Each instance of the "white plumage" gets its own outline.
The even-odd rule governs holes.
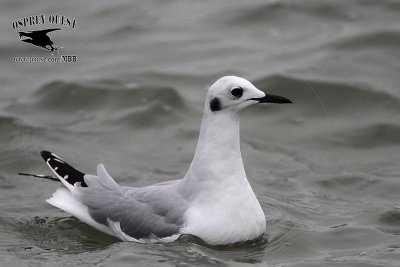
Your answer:
[[[140,188],[120,187],[100,163],[97,168],[97,175],[86,175],[76,170],[54,154],[44,151],[42,154],[47,163],[66,188],[59,188],[48,201],[52,205],[59,208],[101,231],[125,241],[148,242],[168,242],[176,240],[181,234],[191,234],[199,237],[209,244],[216,245],[227,244],[255,239],[263,234],[266,226],[265,215],[247,179],[240,151],[239,116],[241,111],[250,106],[259,103],[291,103],[287,98],[265,94],[245,79],[233,76],[226,76],[215,82],[208,90],[198,142],[193,160],[184,178],[177,180]]]

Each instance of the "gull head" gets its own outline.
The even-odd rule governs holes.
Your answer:
[[[208,90],[206,104],[206,110],[216,114],[224,112],[239,112],[253,105],[260,103],[276,103],[280,104],[285,103],[292,103],[290,100],[284,97],[275,95],[268,94],[258,89],[249,81],[243,78],[235,76],[224,76],[216,81]]]

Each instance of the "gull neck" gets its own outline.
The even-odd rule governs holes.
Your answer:
[[[183,180],[186,192],[190,195],[196,195],[195,192],[219,190],[222,188],[237,188],[239,187],[248,188],[248,183],[244,168],[240,150],[239,114],[227,111],[209,112],[206,111],[203,116],[200,131],[199,137],[194,157],[188,171]]]
[[[216,112],[206,112],[203,116],[198,140],[193,161],[203,161],[205,157],[210,156],[217,157],[223,161],[229,156],[240,156],[240,133],[239,129],[240,123],[239,114],[225,111],[218,111]]]

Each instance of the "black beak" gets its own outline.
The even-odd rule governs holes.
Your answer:
[[[263,97],[259,98],[251,98],[250,100],[260,101],[258,102],[260,103],[276,103],[280,104],[287,103],[293,103],[292,101],[284,97],[276,95],[267,94]]]

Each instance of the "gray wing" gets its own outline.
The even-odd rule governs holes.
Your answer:
[[[115,222],[119,222],[121,229],[125,234],[137,239],[144,238],[148,238],[154,235],[160,238],[167,237],[178,233],[183,223],[183,215],[187,208],[187,203],[175,190],[174,184],[161,185],[139,188],[135,188],[113,187],[109,188],[103,187],[88,187],[80,189],[81,193],[79,198],[82,203],[87,206],[90,216],[96,221],[101,224],[108,225],[109,221]]]

